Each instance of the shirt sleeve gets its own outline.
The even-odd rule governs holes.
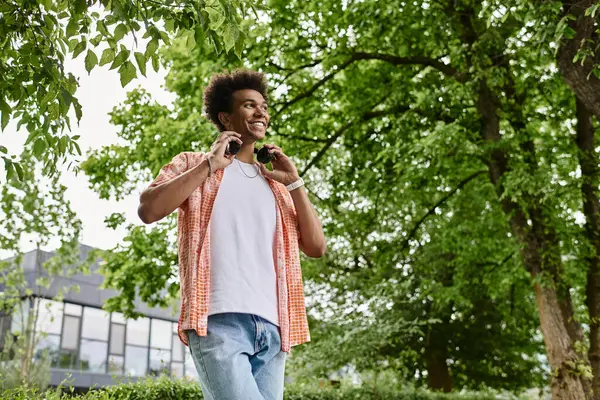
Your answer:
[[[187,171],[189,168],[187,153],[183,152],[174,157],[171,162],[163,166],[158,174],[154,180],[149,187],[155,187],[171,180]]]

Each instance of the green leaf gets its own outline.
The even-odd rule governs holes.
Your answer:
[[[128,31],[128,29],[126,25],[122,23],[120,23],[115,29],[114,34],[114,38],[116,41],[120,41]]]
[[[134,56],[138,65],[140,72],[145,78],[146,75],[146,66],[147,60],[146,56],[142,53],[138,52],[134,52]]]
[[[146,57],[148,58],[156,54],[158,47],[159,44],[157,39],[155,38],[149,41],[147,46],[145,52]]]
[[[82,154],[81,148],[80,147],[78,143],[76,142],[72,142],[73,146],[74,146],[76,151],[79,156],[83,155]]]
[[[90,51],[89,49],[85,58],[85,68],[88,73],[89,74],[94,67],[98,64],[98,59],[95,53],[90,49]]]
[[[68,45],[69,51],[71,51],[72,52],[75,48],[79,42],[77,39],[71,39],[68,41]]]
[[[106,48],[108,49],[103,50],[99,64],[101,66],[102,66],[109,63],[113,61],[115,57],[115,53],[114,49],[110,48]]]
[[[118,53],[113,62],[110,68],[110,70],[114,69],[118,67],[125,62],[128,58],[130,53],[129,50],[123,50]]]
[[[223,33],[223,43],[225,47],[225,51],[228,52],[234,47],[236,39],[235,36],[235,30],[228,26],[227,25]]]
[[[215,51],[217,55],[220,55],[223,49],[220,40],[216,34],[213,33],[215,32],[211,32],[211,37],[214,47],[215,47]]]
[[[54,30],[55,22],[52,15],[48,14],[44,14],[43,18],[47,28],[50,31]]]
[[[34,154],[37,158],[41,158],[42,154],[43,154],[47,147],[47,143],[46,142],[43,138],[38,138],[34,144],[33,148]]]
[[[8,104],[4,99],[0,97],[0,111],[1,115],[0,124],[1,130],[4,131],[4,130],[8,124],[12,110],[10,106]]]
[[[7,148],[4,146],[0,145],[0,152],[6,154],[7,154]]]
[[[600,79],[600,69],[596,67],[597,68],[594,68],[592,72],[593,72],[594,76],[598,79]]]
[[[73,58],[77,58],[77,56],[81,54],[86,49],[87,45],[86,39],[85,38],[74,48],[73,53]]]
[[[75,18],[71,17],[68,24],[67,25],[65,32],[66,37],[69,38],[77,34],[79,25]]]
[[[6,158],[4,158],[5,164],[6,173],[7,181],[9,181],[12,177],[14,174],[14,169],[12,161]]]
[[[19,164],[21,163],[15,163],[13,164],[19,180],[22,181],[23,181],[23,170],[21,165]]]
[[[236,41],[234,51],[237,57],[241,59],[243,53],[246,35],[242,32],[240,30],[238,38]]]
[[[194,31],[189,31],[186,36],[186,48],[188,52],[190,52],[196,47],[196,43],[194,35]]]
[[[100,34],[95,37],[91,39],[90,38],[90,43],[95,47],[97,47],[100,43],[102,40],[103,36]]]
[[[77,120],[78,121],[80,121],[82,117],[82,109],[81,105],[77,99],[75,98],[72,99],[72,104],[73,104]]]
[[[126,61],[120,68],[119,71],[120,75],[120,79],[122,87],[124,87],[133,79],[137,76],[135,66],[130,61]]]
[[[65,136],[61,136],[58,142],[58,146],[60,154],[65,154],[67,145],[67,137]]]
[[[97,23],[97,29],[101,34],[105,36],[109,36],[109,34],[105,24],[104,21],[100,20]]]
[[[166,45],[170,45],[170,41],[169,37],[167,33],[163,31],[160,31],[160,36],[163,41]]]
[[[203,43],[205,39],[205,31],[201,24],[197,24],[194,29],[194,40],[196,45],[200,48],[201,48]]]
[[[152,57],[152,65],[155,72],[158,72],[159,70],[160,65],[159,64],[159,59],[157,55],[155,53]]]

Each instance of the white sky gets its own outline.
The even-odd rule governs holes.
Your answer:
[[[109,65],[94,68],[89,76],[84,67],[85,52],[76,59],[67,61],[65,65],[66,70],[73,73],[79,80],[80,86],[75,95],[82,105],[83,115],[78,127],[74,118],[71,125],[73,129],[72,135],[80,134],[79,144],[84,155],[91,149],[97,149],[117,142],[117,128],[109,123],[109,112],[126,99],[126,93],[136,87],[141,86],[149,92],[155,100],[162,104],[170,104],[175,96],[162,88],[166,71],[161,70],[156,74],[149,63],[147,70],[147,78],[140,76],[129,83],[124,89],[121,86],[117,70],[108,71]],[[88,245],[104,249],[113,247],[122,239],[126,232],[124,228],[116,231],[106,228],[103,221],[105,217],[115,212],[124,212],[127,218],[127,223],[141,224],[137,216],[137,208],[139,191],[119,202],[100,200],[98,195],[89,188],[87,177],[82,172],[77,176],[71,172],[65,172],[62,179],[63,183],[68,189],[66,195],[73,209],[82,221],[83,227],[81,242]],[[27,132],[24,126],[16,133],[16,122],[11,122],[0,136],[0,145],[6,146],[11,154],[20,154],[27,136]],[[33,250],[33,245],[25,238],[20,246],[23,251]],[[4,163],[0,161],[0,184],[5,181]],[[48,250],[55,249],[58,243],[51,243]],[[0,259],[6,256],[0,248]]]

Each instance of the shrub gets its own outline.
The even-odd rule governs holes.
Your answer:
[[[202,394],[199,385],[195,382],[184,380],[172,380],[165,377],[150,379],[108,387],[103,389],[92,390],[82,396],[76,396],[76,400],[202,400]],[[310,390],[300,390],[296,389],[286,390],[284,400],[493,400],[495,396],[483,393],[461,394],[445,394],[413,389],[393,392],[385,390],[377,391],[361,388],[339,390],[334,389]],[[4,400],[68,400],[72,395],[55,390],[44,392],[33,389],[18,388],[0,393],[0,397]]]

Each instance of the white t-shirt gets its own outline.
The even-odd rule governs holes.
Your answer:
[[[273,192],[265,178],[259,174],[254,178],[258,171],[258,167],[235,159],[225,170],[215,201],[210,223],[211,257],[209,315],[227,312],[248,313],[260,316],[277,325],[279,324],[278,315],[277,287],[274,257],[274,249],[276,226],[276,204]]]

